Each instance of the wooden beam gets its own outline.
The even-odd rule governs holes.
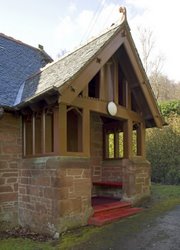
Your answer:
[[[128,159],[131,158],[132,154],[132,137],[133,125],[131,120],[126,120],[128,121],[124,122],[124,133],[123,144],[124,158]]]
[[[59,144],[60,148],[60,155],[66,155],[67,149],[67,118],[66,105],[60,104],[59,107],[59,138],[60,146]]]
[[[129,84],[127,81],[127,107],[130,111],[131,109],[131,89]]]
[[[145,158],[146,154],[145,156],[145,127],[144,123],[140,123],[138,128],[137,131],[137,155],[139,155]]]
[[[53,126],[54,136],[53,134],[54,138],[53,139],[54,143],[53,148],[54,148],[54,152],[58,155],[59,155],[60,145],[60,136],[59,121],[60,123],[59,119],[60,120],[59,116],[59,112],[58,108],[55,108],[54,111],[54,115]]]
[[[42,118],[41,122],[42,120],[41,128],[42,126],[41,131],[41,151],[43,155],[46,153],[45,147],[46,143],[45,132],[45,125],[46,127],[45,120],[45,111],[44,109],[42,113],[42,117],[41,120]]]
[[[32,155],[35,155],[35,114],[33,114],[32,119],[32,132],[33,130],[32,135]]]
[[[59,90],[62,96],[60,96],[59,101],[60,102],[64,103],[68,103],[70,104],[86,86],[88,83],[92,78],[92,76],[95,76],[96,74],[109,59],[117,50],[124,42],[125,38],[124,36],[123,38],[121,32],[118,32],[114,37],[98,54],[94,59],[90,61],[88,65],[84,68],[85,69],[79,73],[76,77],[69,82],[60,87]],[[101,59],[100,63],[97,62],[97,57]],[[73,90],[72,88],[71,86],[73,86]]]
[[[105,74],[105,66],[103,66],[100,71],[100,100],[105,100],[106,98],[105,99],[106,93],[105,95],[106,91],[106,87]]]
[[[90,157],[90,113],[88,109],[83,109],[83,122],[82,126],[83,130],[83,152],[85,156]]]
[[[116,131],[114,135],[114,155],[115,153],[114,157],[116,158],[119,158],[119,133]]]
[[[116,62],[114,62],[114,102],[117,103],[119,102],[119,97],[118,90],[119,92],[118,87],[118,63]]]
[[[83,91],[82,96],[84,97],[88,97],[88,87],[87,85]]]
[[[124,41],[124,45],[125,47],[132,64],[135,71],[140,84],[142,90],[145,96],[150,110],[155,121],[157,127],[162,128],[163,123],[158,109],[157,106],[155,99],[154,99],[151,87],[147,81],[147,77],[145,77],[145,72],[143,72],[142,66],[138,57],[134,52],[135,50],[132,39],[130,35],[131,34],[127,34],[128,38],[129,39]]]
[[[73,106],[76,106],[82,108],[88,109],[88,110],[104,114],[110,116],[107,111],[107,102],[88,98],[77,97],[72,103]],[[140,115],[133,111],[129,110],[122,106],[118,105],[117,106],[117,113],[115,117],[113,118],[119,118],[127,120],[127,119],[131,119],[134,121],[138,122],[142,122],[143,120],[143,119]]]

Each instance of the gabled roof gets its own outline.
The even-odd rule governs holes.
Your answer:
[[[68,82],[75,78],[77,74],[79,74],[89,63],[96,55],[116,33],[120,29],[123,22],[119,25],[113,26],[107,31],[81,47],[70,53],[66,55],[62,58],[57,61],[52,63],[53,64],[48,65],[40,72],[34,76],[28,79],[25,84],[22,97],[21,102],[24,102],[32,99],[53,88],[60,88]]]
[[[14,106],[20,87],[24,84],[25,80],[32,74],[38,71],[40,68],[45,66],[48,62],[52,62],[52,59],[42,50],[35,48],[13,38],[0,33],[0,91],[0,106],[9,107]]]
[[[147,127],[155,126],[162,127],[163,121],[160,114],[150,85],[132,38],[126,16],[126,12],[125,8],[119,8],[122,16],[119,24],[110,26],[112,27],[102,34],[70,53],[61,58],[57,61],[49,64],[33,75],[29,76],[23,84],[23,82],[19,83],[19,99],[15,107],[16,108],[20,109],[29,105],[32,106],[32,103],[43,100],[47,101],[49,98],[53,101],[57,101],[58,96],[60,95],[59,102],[65,103],[71,105],[83,89],[87,86],[89,82],[110,58],[116,54],[119,58],[120,52],[124,53],[125,62],[120,56],[120,61],[128,71],[126,76],[129,83],[131,81],[131,88],[142,109],[142,113],[143,117],[146,121]]]

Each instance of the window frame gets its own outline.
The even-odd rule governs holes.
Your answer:
[[[47,156],[56,155],[58,152],[58,138],[57,133],[58,133],[57,129],[58,125],[58,108],[54,107],[53,108],[49,107],[50,108],[43,108],[40,112],[29,112],[29,114],[25,115],[23,115],[22,123],[23,129],[23,136],[22,134],[23,142],[23,157],[26,158],[40,157]],[[46,116],[48,110],[53,113],[52,126],[52,132],[53,130],[52,137],[52,142],[53,140],[52,147],[52,151],[50,152],[46,152],[46,141],[45,137],[46,131],[46,126],[45,122],[46,120],[45,116]],[[39,114],[41,121],[41,146],[41,151],[40,153],[36,153],[35,144],[36,141],[35,136],[35,117],[37,113],[39,113]],[[27,138],[26,131],[26,123],[25,119],[29,116],[31,116],[32,124],[32,135],[31,133],[32,147],[31,154],[27,154],[26,149],[27,142],[26,139]]]

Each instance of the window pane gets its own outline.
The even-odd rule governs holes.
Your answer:
[[[26,118],[25,125],[25,146],[24,144],[26,151],[25,149],[25,154],[28,155],[32,155],[32,134],[33,136],[32,130],[33,126],[32,125],[32,115],[30,118],[29,116],[27,120]]]
[[[42,123],[41,116],[36,116],[35,119],[35,153],[37,154],[41,153],[42,150],[41,149],[42,135],[41,137],[42,133]]]
[[[115,156],[114,141],[115,137],[114,139],[114,133],[110,133],[112,134],[108,134],[108,142],[109,154],[109,158],[114,158]]]
[[[138,155],[137,154],[137,130],[133,130],[132,135],[132,151],[134,156]]]
[[[123,143],[124,145],[124,139],[123,132],[119,132],[118,136],[119,134],[119,157],[122,158],[124,157],[124,148]]]
[[[53,136],[54,138],[53,133],[53,115],[51,112],[50,114],[46,114],[45,117],[45,151],[48,152],[53,152]]]

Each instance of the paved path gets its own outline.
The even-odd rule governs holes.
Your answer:
[[[88,241],[80,246],[72,248],[74,250],[180,250],[180,204],[174,208],[174,209],[155,219],[149,224],[145,225],[145,228],[137,233],[130,233],[123,238],[120,234],[120,230],[117,228],[120,227],[120,223],[113,223],[112,226],[103,229],[101,233],[99,233],[94,236]]]

